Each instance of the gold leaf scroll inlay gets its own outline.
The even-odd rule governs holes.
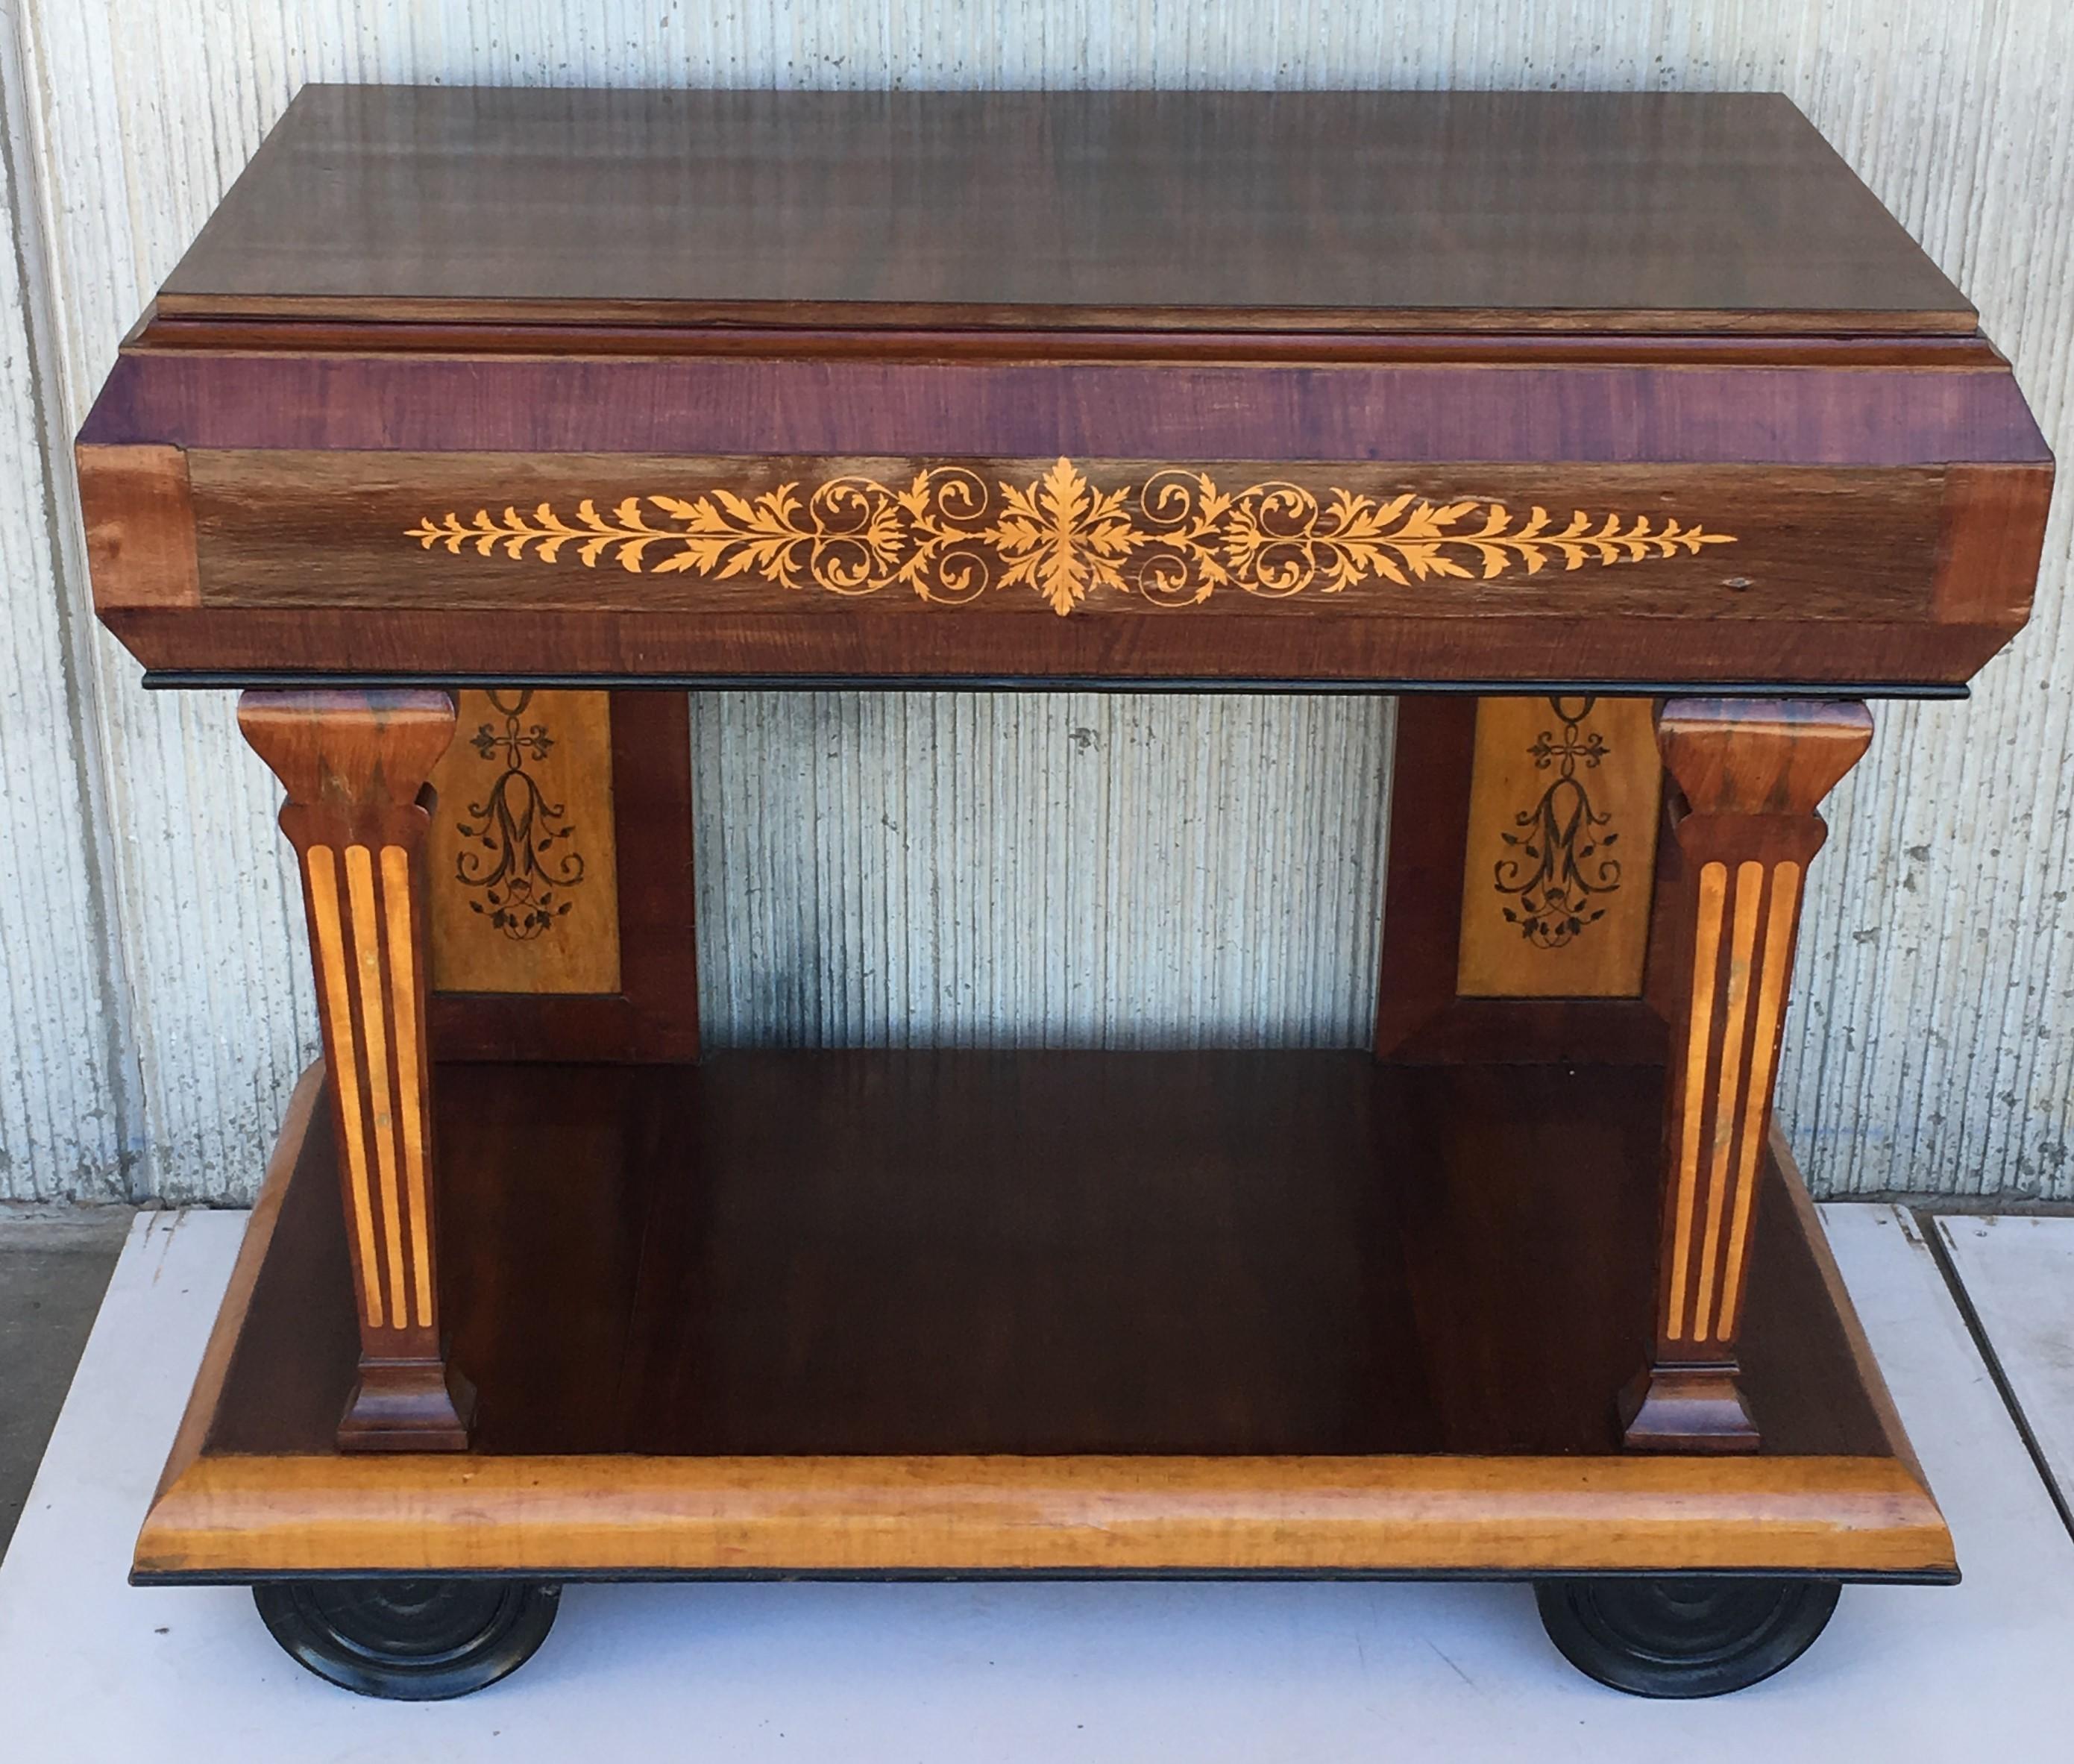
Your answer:
[[[1063,457],[1034,481],[1020,485],[956,465],[923,467],[901,489],[861,474],[839,475],[808,489],[791,481],[752,496],[719,486],[689,496],[626,496],[606,510],[587,498],[566,520],[552,506],[426,517],[407,531],[423,547],[556,564],[568,556],[593,569],[609,560],[630,572],[766,580],[790,589],[858,596],[906,588],[925,601],[965,605],[993,589],[1030,589],[1062,616],[1097,591],[1137,595],[1156,605],[1196,605],[1223,587],[1266,597],[1338,593],[1376,578],[1400,585],[1447,578],[1491,580],[1515,568],[1531,576],[1555,564],[1568,570],[1688,555],[1735,539],[1671,519],[1577,511],[1562,522],[1538,506],[1522,516],[1487,498],[1436,502],[1408,493],[1383,498],[1269,481],[1228,492],[1206,473],[1167,468],[1138,483],[1103,489]]]

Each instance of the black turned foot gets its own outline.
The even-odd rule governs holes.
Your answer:
[[[1543,1626],[1557,1647],[1579,1670],[1613,1688],[1660,1699],[1708,1696],[1742,1689],[1776,1672],[1798,1658],[1819,1635],[1836,1606],[1840,1583],[1825,1580],[1665,1576],[1561,1580],[1537,1583],[1535,1590]]]
[[[490,1684],[523,1664],[540,1646],[553,1621],[560,1589],[556,1585],[499,1580],[398,1580],[274,1581],[254,1585],[254,1602],[270,1630],[287,1654],[319,1676],[359,1694],[396,1700],[438,1700],[460,1696]]]

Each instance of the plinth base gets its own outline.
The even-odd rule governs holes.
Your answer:
[[[444,1067],[436,1074],[445,1296],[454,1362],[479,1388],[473,1449],[462,1453],[340,1453],[331,1433],[354,1374],[356,1334],[328,1135],[310,1130],[318,1076],[300,1089],[134,1568],[139,1581],[486,1573],[539,1578],[828,1575],[1470,1575],[1750,1572],[1852,1579],[1952,1579],[1952,1539],[1909,1452],[1790,1161],[1776,1151],[1760,1203],[1741,1380],[1763,1446],[1741,1456],[1640,1455],[1622,1449],[1615,1396],[1649,1337],[1661,1077],[1647,1068],[1392,1067],[1350,1053],[729,1054],[697,1068]]]
[[[1622,1397],[1622,1444],[1632,1451],[1748,1452],[1757,1449],[1761,1438],[1732,1369],[1728,1368],[1655,1369],[1641,1374]]]

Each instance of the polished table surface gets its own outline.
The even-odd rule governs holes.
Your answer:
[[[1729,94],[692,93],[308,89],[165,283],[162,316],[500,321],[608,316],[658,323],[1370,331],[1411,329],[1971,333],[1974,312],[1783,97]]]

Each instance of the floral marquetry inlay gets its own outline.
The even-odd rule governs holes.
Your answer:
[[[428,515],[406,532],[424,548],[593,568],[609,562],[633,573],[769,580],[787,588],[858,597],[903,589],[926,601],[966,605],[994,589],[1029,589],[1062,616],[1099,591],[1137,596],[1159,605],[1197,605],[1221,588],[1266,597],[1341,592],[1373,580],[1403,586],[1444,578],[1480,579],[1672,558],[1735,539],[1669,517],[1576,511],[1564,518],[1537,505],[1522,514],[1492,498],[1430,499],[1409,492],[1382,497],[1268,480],[1227,490],[1206,471],[1171,468],[1106,488],[1063,457],[1032,480],[1017,484],[960,465],[923,467],[903,486],[852,473],[750,494],[718,485],[688,495],[628,495],[607,506],[585,498],[566,518],[552,504]]]

